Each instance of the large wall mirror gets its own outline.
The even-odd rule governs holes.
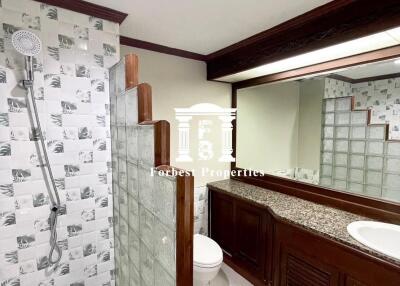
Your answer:
[[[236,124],[236,167],[245,169],[260,170],[267,174],[334,189],[392,201],[400,202],[400,61],[388,60],[339,70],[326,74],[313,75],[288,81],[272,83],[237,89],[236,94],[237,117]]]

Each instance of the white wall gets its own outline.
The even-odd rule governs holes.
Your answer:
[[[308,169],[319,170],[321,132],[322,100],[324,92],[324,80],[314,80],[295,81],[265,85],[241,90],[238,91],[237,156],[238,167],[263,170],[269,173],[280,170],[298,167]]]
[[[297,167],[298,124],[299,118],[299,82],[286,82],[244,89],[238,91],[237,104],[238,108],[237,131],[237,166],[244,168],[251,168],[257,170],[263,170],[269,173],[278,170]]]
[[[319,170],[320,156],[321,134],[322,104],[322,100],[324,93],[324,79],[314,79],[312,80],[306,80],[300,83],[300,93],[299,112],[300,116],[299,121],[298,155],[298,167],[308,169]]]
[[[168,121],[171,125],[171,165],[182,168],[195,170],[195,186],[204,186],[207,182],[223,179],[220,177],[216,177],[209,174],[202,176],[201,171],[201,167],[220,170],[224,169],[229,170],[230,166],[226,163],[219,163],[216,157],[210,161],[199,162],[194,157],[194,162],[188,163],[176,162],[178,146],[178,131],[174,108],[182,108],[189,107],[195,104],[204,103],[211,103],[216,104],[222,107],[230,107],[231,99],[231,89],[230,84],[206,81],[206,64],[202,62],[183,58],[130,47],[125,46],[121,46],[121,55],[133,53],[139,56],[139,82],[147,82],[152,86],[153,102],[153,120],[159,120],[163,119]],[[221,140],[219,135],[214,135],[211,139],[217,147],[220,144]],[[191,142],[197,141],[197,132],[191,132]],[[194,129],[195,125],[190,127]]]

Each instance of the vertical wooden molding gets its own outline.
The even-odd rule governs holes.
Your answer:
[[[169,122],[164,120],[154,122],[154,149],[155,161],[154,163],[156,167],[162,165],[170,165],[170,126]]]
[[[389,124],[386,124],[385,131],[385,139],[386,141],[392,141],[390,140],[389,140],[390,126]]]
[[[133,54],[129,54],[125,56],[125,84],[126,90],[127,90],[134,87],[138,85],[138,57]]]
[[[236,116],[234,120],[232,122],[232,144],[233,148],[232,154],[233,158],[236,158],[236,154],[237,134],[237,113],[236,111]],[[231,87],[232,96],[231,99],[231,104],[232,108],[237,108],[237,89],[232,86]],[[234,169],[236,165],[236,161],[232,162],[231,163],[231,170],[233,170]]]
[[[184,175],[180,176],[177,176],[177,212],[176,219],[177,217],[176,244],[176,286],[188,286],[193,285],[193,236],[194,228],[193,230],[194,214],[194,179],[192,175]]]
[[[143,83],[138,85],[138,89],[137,93],[138,99],[138,122],[140,123],[144,121],[151,121],[152,119],[152,90],[150,85],[146,83]]]

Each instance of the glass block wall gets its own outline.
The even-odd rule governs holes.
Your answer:
[[[176,192],[177,185],[175,177],[164,177],[154,170],[154,125],[144,125],[138,123],[138,91],[137,87],[125,90],[125,61],[124,59],[110,70],[111,126],[113,176],[114,221],[116,276],[116,284],[122,286],[132,285],[165,286],[176,284]]]
[[[393,112],[380,124],[371,124],[370,114],[374,114],[378,110],[393,110],[394,97],[400,97],[400,89],[396,88],[397,79],[387,80],[386,92],[383,96],[381,91],[385,89],[384,82],[380,81],[361,84],[354,84],[327,78],[325,84],[325,92],[324,96],[320,178],[320,184],[328,187],[385,199],[400,201],[400,141],[386,141],[386,126],[397,118]],[[370,92],[365,94],[365,86]],[[370,113],[367,109],[371,109]]]

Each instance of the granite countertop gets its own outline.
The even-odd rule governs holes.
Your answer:
[[[269,208],[274,214],[282,219],[311,231],[358,249],[383,259],[400,265],[400,260],[390,257],[361,244],[350,236],[347,231],[347,225],[352,222],[362,220],[372,220],[372,219],[342,210],[301,199],[296,197],[273,191],[238,181],[228,179],[207,184],[207,186],[232,195],[239,198],[245,199]]]

